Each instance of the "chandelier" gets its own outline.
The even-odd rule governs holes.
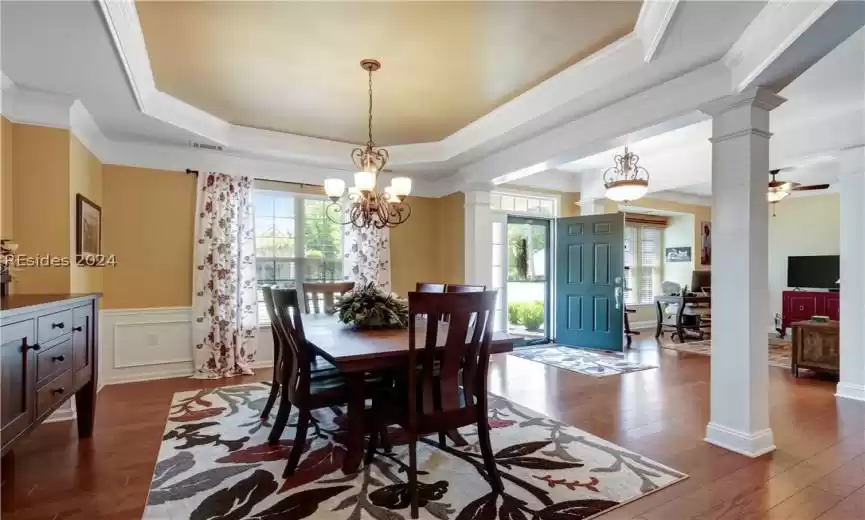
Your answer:
[[[377,60],[365,59],[360,62],[362,68],[368,73],[368,140],[363,148],[355,148],[350,155],[357,170],[353,177],[355,185],[347,190],[344,180],[336,178],[326,179],[324,183],[324,189],[331,202],[328,206],[326,214],[331,221],[343,225],[351,224],[358,228],[374,227],[380,229],[387,227],[392,228],[406,221],[411,213],[411,207],[404,201],[411,191],[412,180],[406,177],[395,177],[382,193],[376,192],[376,182],[378,174],[384,171],[389,158],[388,150],[381,148],[377,148],[372,136],[372,72],[379,70],[381,64]]]
[[[628,151],[626,146],[623,155],[617,154],[614,158],[615,166],[611,167],[604,171],[603,178],[606,189],[606,198],[618,202],[629,202],[641,198],[648,192],[649,174],[647,170],[638,164],[639,156]]]

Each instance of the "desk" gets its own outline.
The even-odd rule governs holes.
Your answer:
[[[656,310],[657,316],[656,338],[659,338],[664,328],[669,328],[675,330],[679,337],[679,342],[684,344],[684,334],[686,330],[694,330],[702,332],[702,329],[711,327],[711,323],[703,323],[697,320],[696,325],[689,325],[683,324],[683,313],[687,305],[692,304],[705,304],[707,305],[711,303],[711,296],[705,295],[696,295],[680,296],[659,296],[655,297]],[[677,304],[678,308],[674,322],[664,322],[664,311],[663,307],[670,304]]]
[[[364,421],[364,372],[379,370],[407,365],[409,350],[409,329],[389,329],[359,330],[352,327],[339,324],[334,317],[325,315],[305,315],[303,319],[306,337],[324,358],[333,364],[347,376],[350,387],[348,407],[348,445],[343,471],[348,474],[357,470],[363,453]],[[519,338],[505,333],[494,333],[490,348],[490,354],[509,352]],[[419,321],[416,327],[416,345],[423,346],[427,323]],[[440,323],[438,338],[443,344],[447,325]]]

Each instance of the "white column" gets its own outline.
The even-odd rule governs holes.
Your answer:
[[[840,341],[840,372],[836,395],[840,397],[865,401],[865,268],[865,206],[865,150],[861,149],[845,151],[841,158],[840,185]]]
[[[769,166],[769,112],[785,100],[766,89],[754,89],[724,98],[700,108],[713,117],[712,152],[712,299],[713,335],[712,339],[710,420],[705,441],[751,457],[756,457],[775,450],[768,412],[768,237],[768,204],[766,196]]]
[[[484,285],[488,288],[492,288],[492,211],[490,203],[490,190],[470,190],[464,192],[465,198],[465,283],[472,284]]]

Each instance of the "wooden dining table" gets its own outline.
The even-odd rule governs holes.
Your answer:
[[[406,366],[409,352],[409,329],[389,329],[361,330],[338,323],[333,315],[305,315],[303,319],[306,338],[317,350],[320,355],[329,361],[346,376],[349,387],[349,400],[347,404],[347,452],[343,466],[343,472],[348,474],[357,471],[363,454],[363,443],[366,430],[364,413],[366,396],[364,392],[365,373],[395,367]],[[519,338],[502,332],[494,332],[490,348],[490,354],[510,352]],[[416,325],[416,345],[423,346],[426,332],[426,321],[419,319]],[[438,339],[442,346],[446,338],[447,324],[440,321]]]

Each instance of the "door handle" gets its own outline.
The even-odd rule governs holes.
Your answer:
[[[622,287],[618,286],[614,288],[615,309],[617,310],[621,308],[621,304],[620,301],[622,293]]]

